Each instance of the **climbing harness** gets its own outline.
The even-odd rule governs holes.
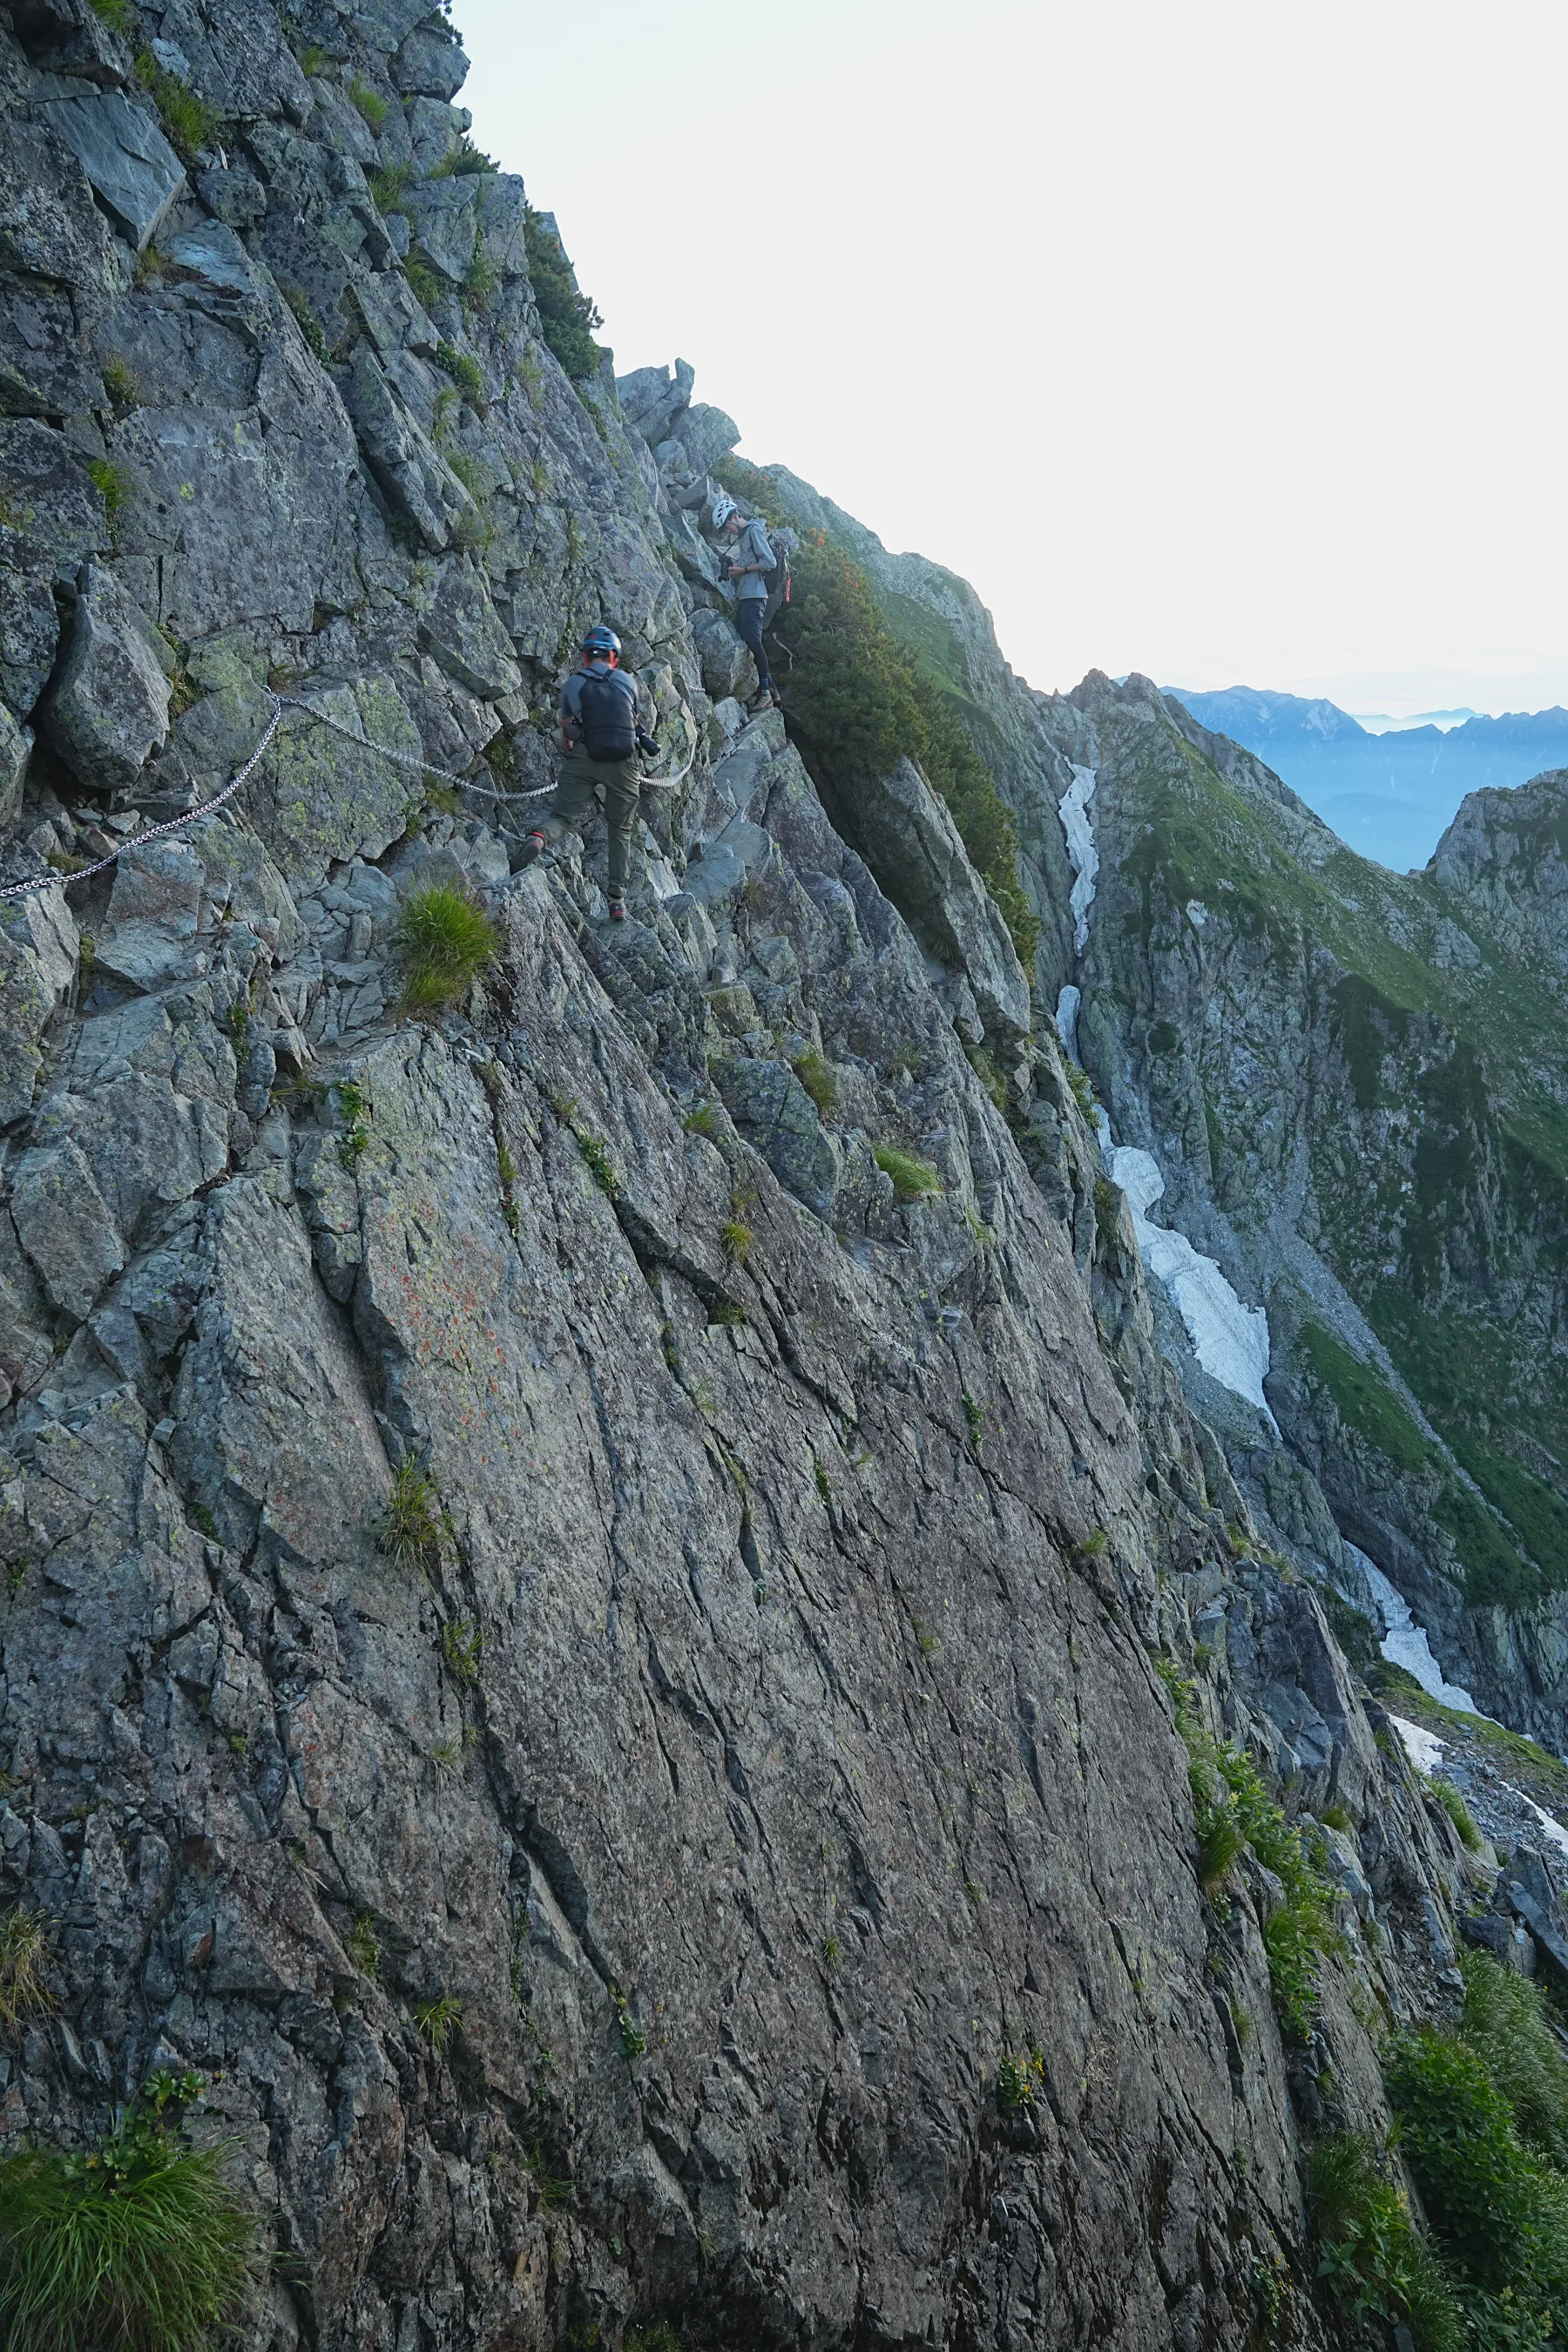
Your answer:
[[[277,733],[284,709],[300,709],[319,724],[350,742],[406,770],[432,777],[463,790],[500,802],[527,802],[548,796],[557,788],[552,783],[525,792],[506,792],[478,784],[468,778],[440,769],[426,760],[397,751],[348,728],[299,698],[279,695],[264,688],[271,711],[266,727],[249,759],[217,796],[176,817],[146,829],[121,843],[105,857],[68,873],[58,871],[0,887],[0,903],[19,900],[94,877],[114,865],[127,852],[182,831],[222,810],[250,777]],[[693,764],[697,744],[694,730],[692,747],[683,768],[668,778],[642,777],[641,782],[651,789],[670,790],[682,782]]]

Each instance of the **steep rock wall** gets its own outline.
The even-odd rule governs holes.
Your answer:
[[[1048,1033],[1022,1066],[1028,1160],[960,1047],[939,973],[825,812],[781,725],[704,690],[727,626],[693,508],[728,421],[697,416],[661,463],[607,375],[574,388],[536,333],[518,182],[468,168],[450,31],[413,0],[282,21],[264,4],[141,11],[160,67],[212,111],[158,124],[119,36],[77,0],[47,0],[0,29],[10,219],[3,471],[10,823],[1,915],[0,1329],[5,1895],[48,1921],[54,1999],[0,2058],[0,2130],[79,2146],[157,2065],[195,2066],[276,2252],[246,2325],[258,2348],[588,2343],[664,2315],[711,2343],[1218,2346],[1332,2342],[1297,2178],[1300,2126],[1382,2121],[1368,2017],[1425,2013],[1451,1995],[1459,1847],[1353,1689],[1313,1596],[1252,1553],[1245,1502],[1163,1358],[1136,1250]],[[1263,1757],[1302,1821],[1344,1808],[1343,1960],[1325,1973],[1316,2025],[1288,2050],[1273,2022],[1262,1928],[1276,1896],[1256,1870],[1219,1908],[1200,1895],[1184,1762],[1154,1656],[1198,1677],[1212,1724]],[[547,710],[575,629],[608,615],[689,768],[649,815],[632,921],[604,927],[599,832],[515,879],[506,845],[549,770]],[[409,892],[446,880],[490,907],[502,951],[485,982],[439,1020],[401,1014],[394,927]],[[224,784],[279,719],[258,767],[225,811],[66,888],[62,877]],[[434,1517],[399,1558],[385,1540],[396,1475],[428,1479]],[[940,1189],[902,1200],[877,1150],[921,1155]],[[1059,957],[1065,871],[1041,861]]]

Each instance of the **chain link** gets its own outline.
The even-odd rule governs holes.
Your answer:
[[[57,872],[0,887],[0,903],[22,899],[93,877],[114,865],[122,855],[202,821],[224,808],[253,773],[277,732],[285,708],[300,710],[317,723],[352,743],[408,771],[435,777],[458,788],[500,802],[528,802],[545,797],[556,791],[553,783],[524,792],[504,792],[475,783],[469,778],[439,769],[426,759],[397,751],[346,727],[300,698],[279,696],[268,688],[265,692],[271,709],[267,726],[251,756],[216,797],[174,818],[134,835],[95,863],[68,873]],[[650,789],[672,790],[690,770],[698,750],[694,732],[693,747],[684,766],[674,777],[640,779]]]

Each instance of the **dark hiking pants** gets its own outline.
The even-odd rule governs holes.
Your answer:
[[[735,614],[735,627],[754,657],[761,687],[771,689],[772,681],[767,658],[763,649],[763,625],[766,599],[762,597],[738,599]]]
[[[639,810],[640,773],[636,755],[616,761],[595,762],[580,745],[566,754],[550,811],[541,829],[552,842],[567,827],[580,832],[601,785],[604,789],[608,840],[608,893],[613,898],[624,896],[630,872],[631,852]]]

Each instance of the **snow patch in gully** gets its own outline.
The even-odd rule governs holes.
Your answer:
[[[1073,782],[1060,801],[1058,812],[1074,875],[1069,904],[1075,919],[1074,949],[1080,957],[1087,947],[1089,931],[1088,916],[1096,893],[1100,858],[1088,808],[1096,786],[1096,770],[1074,763],[1072,768]]]
[[[1457,1712],[1481,1715],[1467,1688],[1448,1683],[1432,1652],[1426,1629],[1415,1621],[1408,1604],[1384,1573],[1359,1548],[1346,1544],[1372,1591],[1383,1621],[1384,1636],[1379,1648],[1384,1658],[1410,1673],[1431,1697]]]
[[[1199,1365],[1213,1378],[1259,1411],[1279,1435],[1262,1387],[1271,1360],[1266,1311],[1245,1306],[1215,1261],[1198,1252],[1184,1234],[1152,1223],[1147,1213],[1164,1192],[1164,1180],[1152,1155],[1141,1148],[1116,1146],[1102,1111],[1099,1120],[1102,1152],[1111,1177],[1127,1196],[1136,1235],[1147,1268],[1163,1281],[1180,1314]]]

